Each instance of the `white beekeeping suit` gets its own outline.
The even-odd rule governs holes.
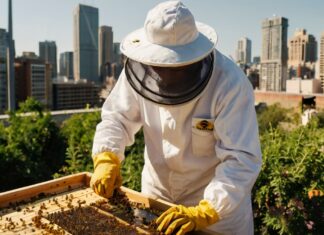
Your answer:
[[[93,156],[106,152],[110,152],[118,156],[119,161],[123,161],[125,147],[134,143],[134,135],[142,127],[145,139],[145,149],[144,153],[145,163],[142,174],[142,193],[154,196],[188,207],[195,206],[202,200],[206,200],[217,214],[217,223],[206,223],[207,229],[223,234],[253,234],[253,221],[250,192],[261,168],[261,155],[252,86],[240,68],[214,48],[216,41],[216,34],[210,27],[200,23],[193,24],[187,9],[180,1],[168,1],[149,11],[144,29],[138,30],[127,36],[122,43],[121,49],[128,59],[116,85],[102,107],[102,120],[97,127],[93,147]],[[180,71],[189,71],[185,77],[176,69],[169,73],[164,71],[171,67],[184,68]],[[162,37],[166,33],[171,34],[176,29],[176,35],[185,34],[178,39],[170,37]],[[193,221],[193,228],[198,229],[202,227],[200,218]],[[200,70],[191,69],[195,63]],[[177,76],[172,77],[172,74],[179,74],[179,82]],[[163,21],[157,17],[162,15]],[[177,27],[177,23],[185,25]],[[190,87],[196,87],[191,92]],[[185,18],[184,22],[178,19]],[[177,22],[172,22],[175,17]]]

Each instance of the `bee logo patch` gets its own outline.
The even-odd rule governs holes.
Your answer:
[[[194,127],[199,130],[206,130],[211,131],[215,128],[214,127],[213,121],[215,120],[209,119],[202,119],[194,118],[193,121]]]

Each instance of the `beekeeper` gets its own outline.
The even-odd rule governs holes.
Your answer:
[[[179,235],[193,230],[206,229],[223,234],[253,234],[253,221],[251,203],[251,189],[258,175],[261,164],[261,157],[252,86],[241,70],[230,60],[215,49],[217,38],[214,29],[207,25],[196,21],[187,7],[179,1],[168,1],[159,4],[148,12],[144,27],[129,34],[121,43],[121,51],[127,58],[124,69],[120,76],[116,85],[102,107],[102,120],[97,126],[93,146],[94,173],[91,179],[91,186],[97,194],[109,198],[115,189],[121,185],[120,166],[124,158],[125,147],[134,143],[134,136],[142,127],[145,136],[144,167],[142,173],[142,192],[179,205],[164,212],[157,220],[158,230],[168,234],[177,231]]]

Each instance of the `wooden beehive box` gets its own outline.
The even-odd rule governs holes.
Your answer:
[[[47,215],[62,211],[67,211],[71,208],[84,207],[92,207],[93,203],[103,199],[92,191],[89,185],[91,174],[84,172],[29,186],[5,192],[0,194],[0,234],[70,234],[69,232],[47,219]],[[163,211],[169,208],[172,204],[163,200],[146,196],[140,193],[121,186],[121,190],[125,193],[129,200],[143,205],[148,208]],[[116,218],[120,223],[128,225],[125,221],[107,212],[99,209],[100,214],[110,217]],[[151,234],[145,228],[132,225],[140,234]],[[41,219],[42,226],[36,226],[40,221],[34,221],[38,214]],[[207,231],[196,232],[193,234],[214,234]],[[40,209],[42,211],[40,215]],[[97,221],[93,221],[95,224]]]

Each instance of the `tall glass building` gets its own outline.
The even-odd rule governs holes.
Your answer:
[[[67,51],[60,54],[60,63],[59,61],[60,67],[60,75],[67,78],[67,79],[72,80],[74,79],[73,68],[73,52],[71,52]]]
[[[47,63],[51,65],[51,77],[52,79],[57,77],[57,49],[55,41],[46,41],[42,42],[39,42],[39,57]]]
[[[99,30],[99,71],[101,79],[101,81],[105,81],[108,75],[109,77],[109,72],[111,69],[111,65],[113,62],[113,34],[112,27],[108,26],[101,26]]]
[[[0,114],[5,112],[7,109],[7,61],[7,56],[8,40],[8,36],[6,30],[0,28]]]
[[[98,31],[99,23],[98,12],[98,8],[93,7],[79,4],[76,8],[74,12],[74,72],[75,80],[85,79],[99,83],[100,79],[98,73]]]

